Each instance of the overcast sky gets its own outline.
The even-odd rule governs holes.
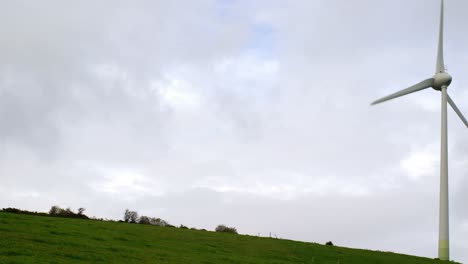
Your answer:
[[[84,207],[88,216],[121,219],[126,208],[138,211],[140,215],[160,217],[176,225],[212,229],[219,224],[235,226],[240,233],[267,236],[269,232],[283,238],[323,243],[330,240],[341,246],[400,252],[430,257],[437,257],[440,123],[440,93],[430,89],[374,107],[369,102],[432,76],[435,69],[439,8],[439,0],[318,0],[308,1],[290,0],[104,1],[18,1],[2,1],[0,11],[0,206],[45,211],[53,205],[73,208]],[[449,150],[451,258],[468,262],[468,137],[466,129],[453,111],[449,109]],[[446,63],[454,80],[448,91],[462,111],[468,116],[468,33],[468,1],[448,0],[446,4]]]

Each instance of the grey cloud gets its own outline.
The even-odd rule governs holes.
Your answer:
[[[138,1],[134,2],[114,1],[67,3],[60,1],[3,3],[0,14],[5,23],[0,24],[0,175],[2,179],[1,205],[46,211],[51,204],[87,208],[91,216],[119,218],[126,207],[175,222],[208,229],[222,223],[238,227],[241,232],[252,234],[273,232],[281,237],[320,242],[332,240],[340,245],[397,251],[434,257],[436,236],[438,171],[431,172],[414,181],[401,167],[401,162],[414,152],[425,151],[439,142],[438,95],[430,90],[377,107],[368,106],[373,99],[416,82],[433,73],[437,32],[438,4],[425,1],[311,1],[201,1]],[[459,261],[465,259],[461,224],[468,219],[464,212],[466,177],[466,133],[453,114],[450,118],[450,156],[453,202],[454,257]],[[463,70],[466,16],[461,15],[467,3],[452,0],[447,6],[447,63],[456,80],[450,92],[462,110],[468,111]],[[249,45],[257,23],[266,24],[274,33],[274,48],[259,56]]]

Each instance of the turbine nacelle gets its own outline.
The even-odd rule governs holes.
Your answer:
[[[440,72],[442,73],[436,73],[433,77],[434,81],[432,87],[434,89],[439,91],[441,90],[443,86],[447,87],[451,84],[452,80],[452,76],[449,74],[445,72]]]

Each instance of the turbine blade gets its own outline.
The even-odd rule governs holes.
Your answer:
[[[438,49],[437,58],[436,73],[440,73],[445,72],[445,68],[443,52],[443,48],[444,28],[444,0],[441,0],[441,8],[440,19],[439,36]]]
[[[455,111],[462,121],[466,126],[468,129],[468,122],[463,115],[454,102],[448,94],[447,95],[447,99],[449,104],[450,104],[454,111]]]
[[[415,92],[431,87],[433,86],[434,80],[432,77],[410,87],[400,91],[387,96],[377,100],[371,103],[371,105],[379,104],[380,103],[399,97]]]

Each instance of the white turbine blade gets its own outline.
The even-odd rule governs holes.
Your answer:
[[[379,104],[380,103],[399,97],[415,92],[431,87],[433,86],[434,80],[433,78],[429,78],[417,84],[405,89],[387,96],[377,100],[371,103],[371,105]]]
[[[468,122],[463,115],[454,102],[449,95],[447,95],[448,103],[450,104],[454,111],[455,111],[462,121],[466,126],[468,129]]]
[[[441,0],[441,6],[440,21],[439,34],[438,51],[437,58],[436,73],[440,73],[445,72],[444,58],[443,54],[443,50],[444,24],[444,0]]]

